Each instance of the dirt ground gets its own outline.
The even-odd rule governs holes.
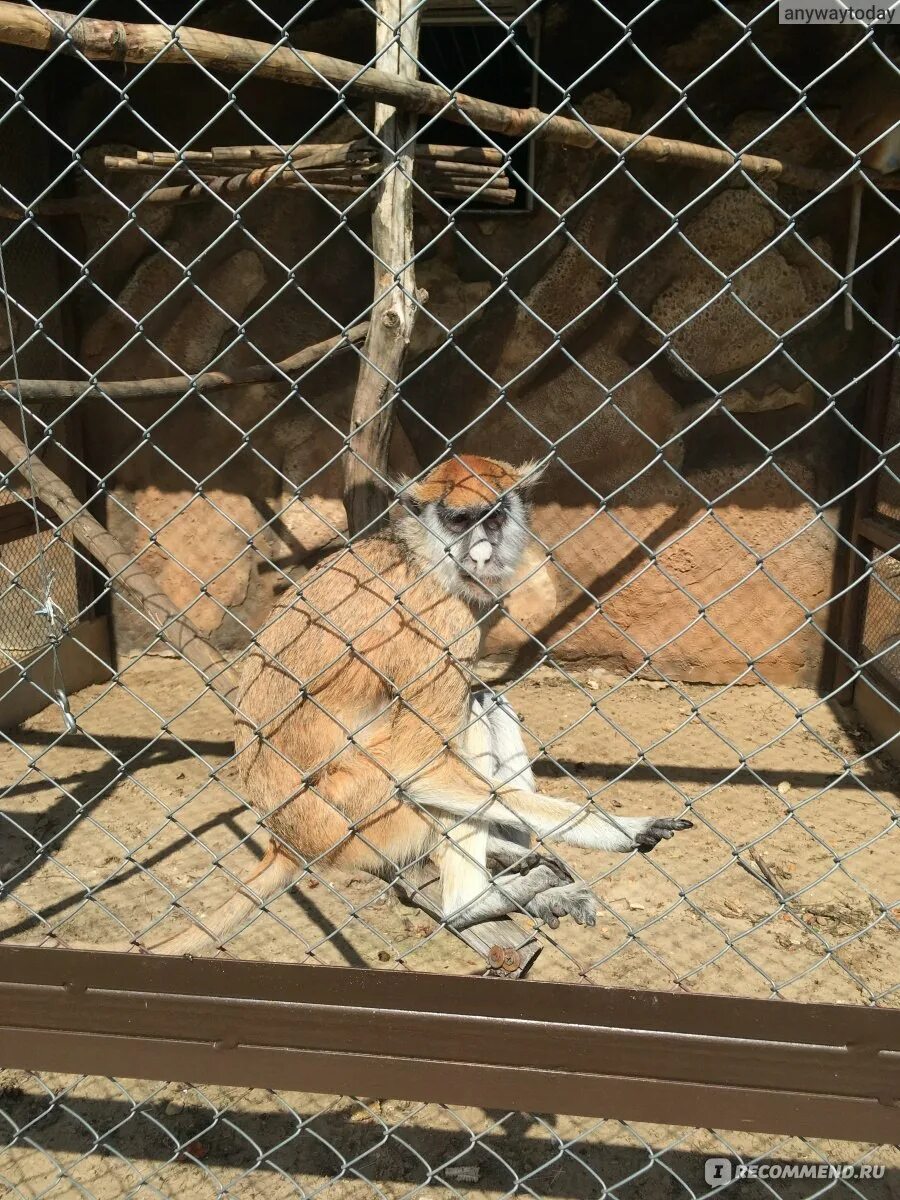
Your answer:
[[[569,679],[547,667],[514,687],[508,697],[532,734],[539,786],[552,794],[596,802],[614,814],[681,815],[687,803],[696,826],[648,855],[621,858],[567,849],[565,859],[591,885],[602,906],[597,928],[537,929],[543,949],[530,978],[855,1004],[900,1005],[900,858],[893,816],[898,788],[896,768],[876,754],[848,713],[822,705],[811,691],[750,686],[720,688],[620,680],[601,671],[574,671]],[[382,1101],[371,1102],[186,1085],[45,1076],[0,1071],[0,1127],[20,1132],[0,1154],[0,1196],[151,1195],[270,1197],[327,1192],[337,1196],[436,1194],[448,1184],[471,1196],[510,1194],[519,1173],[538,1196],[600,1196],[602,1180],[622,1197],[669,1197],[702,1192],[702,1157],[729,1151],[709,1132],[555,1117],[537,1118]],[[0,747],[4,826],[0,833],[0,940],[34,944],[48,939],[104,944],[140,934],[155,942],[186,919],[169,911],[174,896],[198,916],[213,909],[265,845],[238,794],[228,714],[214,698],[200,698],[191,668],[162,657],[140,659],[122,669],[119,686],[87,688],[72,700],[80,732],[64,736],[60,710],[46,709]],[[231,951],[242,958],[472,974],[482,967],[478,956],[371,878],[317,869],[232,942]],[[729,1133],[734,1148],[789,1159],[814,1155],[811,1142]],[[884,1180],[857,1186],[865,1196],[900,1196],[897,1152],[881,1149],[872,1160],[895,1168]],[[865,1148],[818,1142],[818,1152],[837,1162],[854,1162]],[[174,1161],[180,1150],[196,1142],[194,1160]],[[648,1145],[663,1153],[648,1164]]]

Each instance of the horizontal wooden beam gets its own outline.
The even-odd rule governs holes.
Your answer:
[[[0,1063],[9,1068],[108,1075],[444,1102],[457,1105],[557,1113],[892,1144],[900,1138],[900,1011],[870,1008],[336,968],[0,946]]]

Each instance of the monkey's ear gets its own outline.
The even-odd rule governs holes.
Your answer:
[[[417,516],[421,511],[423,506],[416,494],[417,483],[405,474],[394,478],[391,482],[398,506]]]
[[[522,494],[529,495],[539,482],[552,460],[552,453],[542,460],[531,460],[521,465],[517,470],[518,479],[515,488]]]

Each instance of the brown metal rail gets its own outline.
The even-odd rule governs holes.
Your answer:
[[[0,1062],[4,1067],[374,1096],[533,1111],[890,1143],[900,1140],[900,1011],[524,982],[221,960],[188,960],[87,951],[0,947]]]

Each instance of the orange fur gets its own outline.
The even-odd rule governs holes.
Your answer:
[[[480,641],[470,603],[441,589],[431,577],[419,579],[420,569],[391,537],[372,537],[326,561],[297,596],[285,600],[249,655],[240,693],[236,740],[243,781],[249,796],[275,835],[309,862],[320,859],[379,872],[395,870],[435,845],[438,830],[432,818],[402,802],[394,785],[424,770],[428,775],[457,760],[448,746],[460,731],[468,708],[469,682],[465,668],[476,662]]]
[[[472,455],[465,455],[450,459],[438,466],[409,491],[419,503],[443,502],[447,507],[464,509],[495,503],[501,494],[515,486],[520,480],[521,472],[509,464],[501,461]]]

